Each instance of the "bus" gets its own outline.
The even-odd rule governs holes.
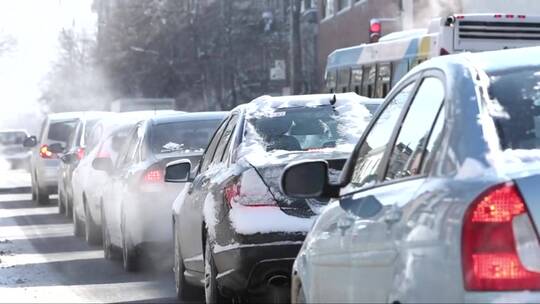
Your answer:
[[[140,111],[165,110],[175,110],[175,99],[171,98],[121,98],[111,102],[109,111],[114,112],[121,112]]]
[[[325,74],[325,92],[335,93],[346,92],[355,92],[360,95],[372,98],[384,98],[390,90],[407,72],[420,63],[430,58],[443,55],[462,52],[475,52],[540,45],[540,16],[535,16],[508,14],[462,14],[433,19],[428,28],[397,32],[383,36],[378,42],[360,45],[336,50],[328,56]]]

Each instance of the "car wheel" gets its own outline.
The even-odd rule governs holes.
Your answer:
[[[213,246],[209,239],[208,234],[206,238],[205,249],[205,254],[204,258],[205,268],[204,280],[205,292],[205,299],[207,304],[220,303],[225,303],[230,302],[230,300],[222,296],[219,290],[216,277],[217,275],[217,270],[214,262],[212,253],[213,251]]]
[[[59,192],[58,197],[58,213],[62,215],[66,214],[65,213],[65,196],[64,194]]]
[[[296,301],[294,303],[302,304],[306,303],[306,300],[305,293],[304,293],[302,285],[300,285],[297,292],[296,297]]]
[[[104,258],[110,260],[114,259],[118,259],[121,257],[120,256],[117,251],[112,244],[109,233],[108,232],[106,219],[105,214],[105,213],[102,206],[101,209],[101,217],[102,223],[101,227],[102,235],[102,244],[104,252]]]
[[[177,298],[182,301],[196,300],[196,295],[200,295],[200,289],[186,282],[184,274],[185,269],[183,261],[181,257],[179,241],[175,232],[173,232],[174,240],[174,271],[176,292]]]
[[[48,203],[49,201],[49,194],[44,190],[39,188],[41,187],[37,184],[36,185],[36,201],[38,205],[43,205]]]
[[[75,212],[73,212],[73,217],[72,215],[73,221],[73,232],[76,237],[83,237],[84,230],[83,223],[82,224]]]
[[[69,193],[66,193],[65,198],[65,208],[66,216],[68,217],[72,217],[73,215],[73,196],[71,192],[71,196]]]
[[[97,245],[101,244],[102,240],[101,234],[98,227],[97,226],[94,222],[90,212],[89,211],[86,201],[84,202],[85,220],[85,232],[86,240],[89,244],[93,245]]]
[[[124,236],[122,236],[122,249],[123,267],[126,272],[133,272],[137,270],[137,255],[134,249],[129,247],[129,246],[126,241]]]
[[[37,201],[36,187],[35,174],[32,174],[31,181],[31,187],[32,197],[32,201]]]

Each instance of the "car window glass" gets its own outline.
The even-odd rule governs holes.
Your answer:
[[[426,148],[425,153],[424,159],[422,167],[422,172],[427,173],[428,170],[430,170],[436,154],[435,152],[439,151],[441,144],[443,136],[443,130],[445,119],[445,115],[444,106],[442,106],[440,110],[435,124],[433,128]]]
[[[221,162],[222,159],[224,154],[225,149],[234,130],[238,119],[238,115],[234,115],[229,122],[220,140],[213,158],[212,163],[217,163]]]
[[[376,68],[375,64],[370,66],[365,66],[363,72],[364,77],[363,80],[363,84],[362,95],[366,96],[367,97],[372,97],[374,96],[374,92],[376,77]]]
[[[122,168],[128,165],[130,162],[134,154],[134,149],[136,146],[138,141],[138,137],[137,132],[135,129],[131,134],[128,141],[126,143],[120,157],[119,156],[118,168]]]
[[[391,138],[392,132],[405,104],[409,97],[414,86],[414,83],[411,83],[395,96],[376,119],[377,120],[369,132],[365,140],[360,147],[357,159],[356,160],[353,173],[350,184],[354,187],[360,187],[366,184],[377,180],[377,170]]]
[[[229,120],[230,119],[225,119],[214,135],[203,156],[201,167],[201,172],[207,171],[206,170],[211,162],[214,154],[216,150],[217,146],[226,127]]]
[[[382,98],[384,98],[389,91],[390,86],[391,74],[391,68],[390,64],[380,64],[378,68],[375,97]]]
[[[432,77],[424,79],[412,101],[401,127],[399,134],[393,148],[385,178],[385,180],[391,180],[416,175],[420,173],[422,159],[431,131],[434,122],[444,98],[444,85],[439,79]]]

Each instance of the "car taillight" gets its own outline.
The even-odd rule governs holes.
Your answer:
[[[164,178],[161,170],[155,169],[151,169],[146,172],[143,177],[143,180],[148,183],[153,183],[164,182]]]
[[[54,153],[48,150],[48,145],[45,144],[41,146],[39,152],[40,157],[46,159],[50,159],[54,158]]]
[[[84,157],[85,153],[85,149],[81,147],[80,146],[77,150],[76,155],[77,155],[77,159],[80,160]]]
[[[525,218],[531,228],[532,223],[524,201],[515,185],[511,183],[504,183],[491,188],[477,198],[469,208],[465,215],[462,238],[462,252],[463,270],[465,289],[471,291],[498,291],[521,290],[540,290],[540,273],[525,268],[518,252],[519,243],[515,236],[524,233],[517,231],[522,226],[519,222]],[[538,244],[538,237],[533,229],[529,229],[529,239],[532,237]]]
[[[261,181],[260,177],[256,174],[254,170],[248,170],[241,176],[234,179],[225,186],[223,194],[225,202],[227,203],[229,207],[233,207],[237,204],[249,207],[267,207],[271,206],[273,207],[278,206],[271,194],[268,190],[266,185]]]

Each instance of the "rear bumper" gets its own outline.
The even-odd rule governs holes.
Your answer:
[[[469,292],[465,293],[464,302],[467,303],[536,303],[540,302],[540,292],[522,291],[524,292]]]
[[[218,273],[217,280],[222,291],[225,295],[229,292],[236,293],[243,293],[247,292],[252,293],[263,292],[272,279],[289,281],[293,263],[301,247],[305,235],[301,234],[288,234],[282,239],[288,239],[285,241],[277,241],[269,243],[243,244],[234,243],[230,245],[224,246],[215,245],[214,250],[214,259]],[[268,238],[261,234],[261,239],[268,239]]]
[[[60,164],[58,160],[41,160],[43,163],[37,169],[37,173],[38,183],[40,187],[46,187],[49,189],[54,189],[54,192],[56,192],[58,180],[59,168]]]

